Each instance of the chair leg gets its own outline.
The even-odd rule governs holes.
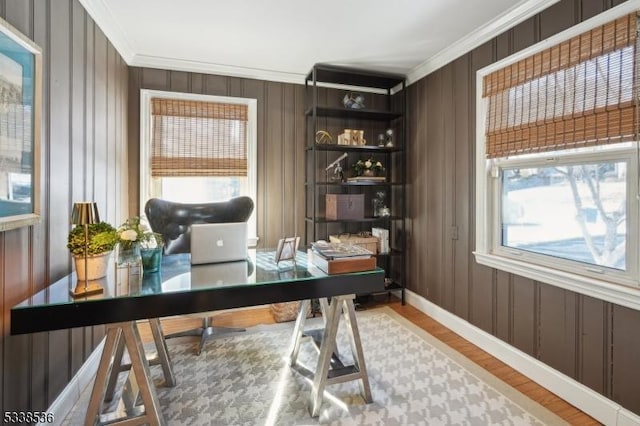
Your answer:
[[[196,355],[200,355],[205,343],[209,338],[213,338],[225,334],[236,332],[242,332],[246,330],[243,328],[218,327],[210,325],[212,322],[210,317],[205,317],[202,321],[202,326],[197,328],[170,334],[163,337],[167,339],[178,337],[184,337],[195,336],[200,338],[196,351]]]

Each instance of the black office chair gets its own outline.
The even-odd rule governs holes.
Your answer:
[[[249,219],[254,207],[254,203],[250,197],[242,196],[233,198],[225,202],[197,203],[190,204],[173,202],[156,198],[149,199],[145,206],[145,213],[152,230],[162,235],[165,243],[163,254],[190,253],[190,245],[191,223],[216,223],[245,222]],[[215,327],[211,325],[212,319],[208,316],[203,319],[201,327],[167,335],[165,339],[188,336],[199,336],[200,340],[197,351],[198,355],[201,351],[204,344],[208,338],[218,334],[245,330],[240,328],[233,328]]]

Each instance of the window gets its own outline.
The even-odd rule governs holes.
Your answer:
[[[156,197],[178,202],[191,203],[219,201],[246,194],[256,202],[256,99],[236,98],[143,90],[141,94],[141,207],[149,198]],[[250,244],[255,245],[257,241],[255,212],[248,221]]]
[[[622,5],[531,48],[479,71],[477,114],[476,260],[480,263],[625,305],[640,308],[639,276],[638,175],[638,130],[634,72],[638,63],[636,45],[637,16],[631,5]]]

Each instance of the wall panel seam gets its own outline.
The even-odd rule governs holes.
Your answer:
[[[34,250],[34,226],[29,226],[27,231],[28,251],[28,269],[27,273],[28,287],[28,294],[33,295],[36,291],[36,287],[34,281],[34,265],[35,261]],[[33,406],[34,396],[34,386],[33,379],[34,375],[33,368],[33,335],[29,335],[28,344],[29,349],[28,350],[30,362],[28,368],[28,381],[30,385],[28,393],[29,406]],[[34,40],[34,33],[35,29],[34,22],[34,5],[32,0],[28,4],[29,39]]]
[[[50,133],[51,125],[50,107],[47,111],[45,120],[42,124],[41,135],[41,157],[43,152],[46,152],[46,159],[41,158],[42,164],[41,177],[48,177],[50,174],[51,150],[51,137]],[[46,351],[44,355],[44,375],[45,379],[44,388],[46,389],[44,396],[45,404],[48,406],[50,402],[50,394],[48,390],[50,382],[50,352]],[[48,1],[45,5],[45,22],[46,28],[45,32],[46,36],[45,48],[47,52],[51,52],[51,40],[52,36],[51,31],[51,6]],[[45,263],[45,282],[50,282],[51,276],[50,258],[51,240],[49,232],[44,232],[44,247],[47,259]],[[51,211],[50,185],[49,179],[45,178],[42,187],[45,193],[44,204],[46,213]],[[51,74],[51,55],[44,55],[42,63],[43,68],[42,73],[44,85],[45,76],[49,77]],[[51,84],[49,83],[42,90],[43,95],[42,104],[44,111],[44,97],[50,105],[51,99]],[[50,227],[48,216],[44,217],[43,224],[48,230]],[[51,338],[47,332],[47,348]],[[46,140],[48,146],[44,149],[43,142]]]
[[[74,144],[72,131],[73,119],[72,121],[73,107],[73,53],[73,28],[74,24],[73,17],[73,0],[67,0],[68,8],[68,23],[67,34],[68,40],[67,47],[68,61],[67,65],[68,69],[68,84],[67,93],[69,104],[67,111],[67,126],[69,130],[67,133],[68,141],[67,145],[68,149],[67,155],[69,167],[69,176],[72,177],[74,168],[73,159]],[[73,377],[73,333],[69,329],[66,334],[67,338],[68,351],[67,364],[67,382]],[[73,201],[73,178],[67,187],[67,199]],[[69,214],[71,206],[65,206]],[[71,256],[68,256],[68,262],[71,262]]]
[[[579,373],[581,369],[579,366],[581,359],[580,340],[582,332],[582,323],[580,313],[582,311],[580,303],[582,298],[579,294],[574,294],[574,302],[575,306],[574,317],[574,352],[573,356],[574,360],[574,365],[573,372],[574,376],[578,381],[582,382],[582,378],[581,378]]]

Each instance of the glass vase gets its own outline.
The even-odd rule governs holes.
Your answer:
[[[144,274],[148,273],[159,272],[162,258],[162,246],[159,247],[149,248],[141,248],[140,253],[141,251],[142,264],[143,272]]]
[[[130,245],[124,246],[119,243],[116,261],[116,265],[117,295],[122,295],[135,294],[139,291],[142,275],[142,261],[139,243],[131,243]]]

